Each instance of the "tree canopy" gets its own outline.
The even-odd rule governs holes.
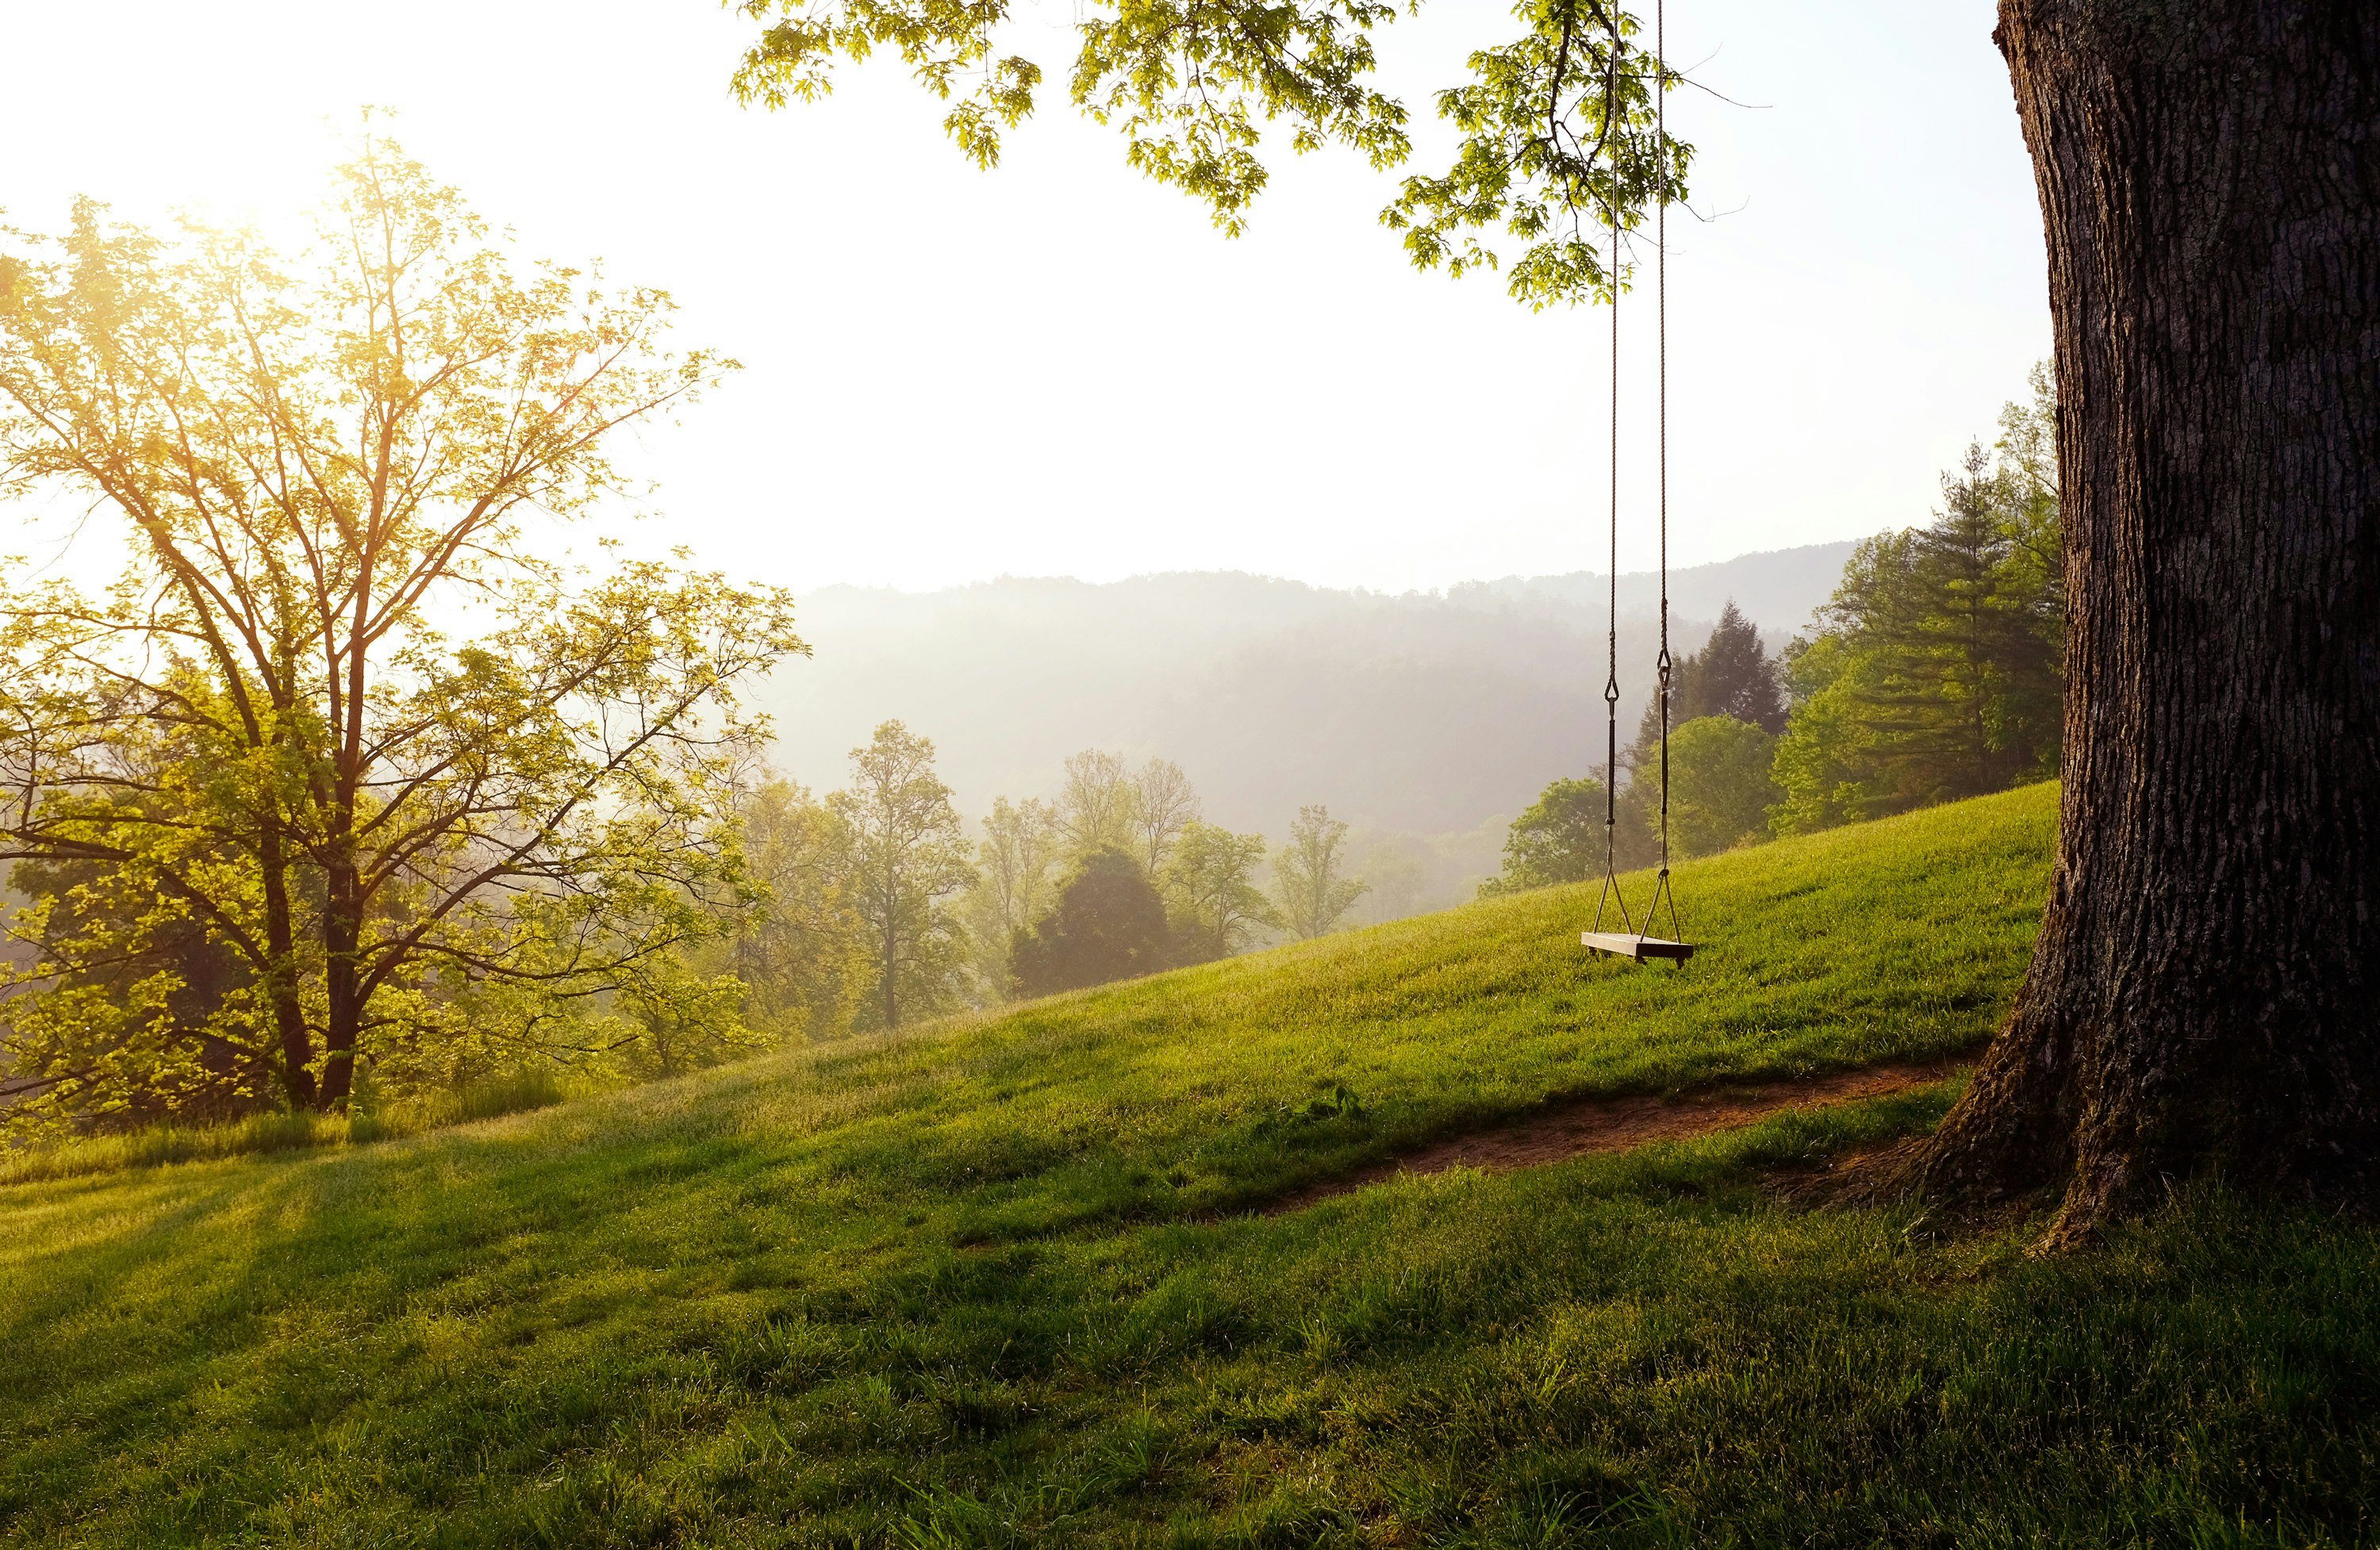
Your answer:
[[[721,948],[725,964],[748,988],[743,1016],[748,1023],[782,1039],[811,1039],[850,1030],[876,985],[854,907],[853,834],[832,805],[791,781],[768,776],[747,783],[734,809],[748,880],[764,896],[761,907],[739,915]]]
[[[1702,649],[1677,658],[1672,673],[1670,721],[1672,730],[1700,717],[1719,715],[1752,723],[1773,734],[1784,731],[1788,712],[1775,663],[1769,659],[1756,628],[1730,599]],[[1645,769],[1648,751],[1656,749],[1660,730],[1658,700],[1647,706],[1631,757],[1632,768]]]
[[[851,750],[852,784],[828,798],[828,808],[844,826],[849,849],[847,890],[874,989],[863,1006],[860,1025],[888,1029],[950,1008],[956,999],[957,969],[966,951],[965,923],[946,901],[977,878],[950,788],[934,771],[934,745],[894,720],[879,724],[868,745]]]
[[[0,259],[0,488],[87,500],[125,535],[121,574],[102,596],[0,566],[0,774],[9,793],[0,848],[34,896],[11,927],[24,951],[0,977],[14,1120],[214,1105],[341,1105],[361,1060],[429,1077],[635,1036],[592,1024],[606,995],[638,987],[662,998],[659,961],[750,902],[727,812],[739,753],[763,728],[739,707],[737,684],[801,644],[785,593],[656,562],[575,571],[533,546],[528,524],[577,517],[622,488],[605,451],[613,431],[690,400],[730,363],[665,348],[669,297],[549,264],[521,273],[459,195],[375,137],[342,169],[312,248],[296,254],[191,222],[166,235],[116,223],[85,200],[58,237],[8,231]],[[673,1017],[720,999],[672,987]]]
[[[981,823],[984,836],[978,848],[976,876],[963,903],[981,999],[995,1002],[1008,996],[1012,983],[1011,956],[1015,942],[1048,908],[1062,837],[1056,812],[1050,804],[1036,798],[1015,803],[1001,795]]]
[[[1771,774],[1777,739],[1755,722],[1721,714],[1699,717],[1673,729],[1670,741],[1671,781],[1669,828],[1675,854],[1685,856],[1706,854],[1769,836],[1769,810],[1779,795]]]
[[[1122,850],[1101,848],[1084,856],[1060,889],[1053,908],[1015,942],[1012,969],[1019,991],[1029,996],[1044,995],[1155,972],[1171,965],[1170,936],[1162,900],[1135,858]]]
[[[1512,297],[1535,308],[1609,297],[1623,282],[1625,261],[1603,235],[1612,225],[1630,230],[1654,203],[1684,199],[1692,148],[1657,132],[1656,92],[1680,81],[1645,49],[1637,19],[1606,0],[1523,0],[1512,9],[1516,31],[1469,54],[1466,79],[1435,94],[1435,112],[1456,130],[1456,148],[1440,171],[1408,174],[1381,216],[1418,268],[1501,270]],[[1376,36],[1404,9],[1381,0],[1097,0],[1079,8],[1066,91],[1079,112],[1123,133],[1128,165],[1201,201],[1223,231],[1237,236],[1269,176],[1263,154],[1266,125],[1284,123],[1293,153],[1341,145],[1383,171],[1402,166],[1414,152],[1408,107],[1375,86]],[[730,0],[759,30],[733,76],[738,99],[775,108],[828,95],[840,64],[895,52],[922,86],[948,104],[943,126],[963,152],[988,168],[1000,159],[1002,132],[1035,110],[1046,74],[1040,62],[1009,51],[1010,0]]]
[[[1510,826],[1500,875],[1483,883],[1478,891],[1483,898],[1556,884],[1586,881],[1603,875],[1609,834],[1615,842],[1621,834],[1633,834],[1633,826],[1608,827],[1606,788],[1600,779],[1587,778],[1554,780]],[[1624,854],[1619,858],[1624,866],[1636,858]]]
[[[1343,849],[1348,825],[1330,817],[1326,805],[1303,805],[1292,825],[1290,840],[1274,856],[1276,889],[1283,925],[1293,937],[1305,940],[1330,933],[1369,888],[1366,881],[1347,876]]]
[[[2008,407],[1997,459],[1976,444],[1959,470],[1944,475],[1944,505],[1931,525],[1867,539],[1856,551],[1815,634],[1790,648],[1784,672],[1796,703],[1778,753],[1777,776],[1785,794],[1777,820],[1780,832],[1799,832],[1989,791],[2058,772],[2061,729],[2064,592],[2058,490],[2046,447],[2057,407],[2047,372],[2036,370],[2033,404]]]
[[[1253,879],[1266,859],[1267,842],[1262,834],[1237,834],[1215,825],[1195,821],[1184,829],[1160,878],[1179,956],[1188,961],[1206,961],[1235,954],[1255,944],[1265,930],[1283,925],[1280,913]]]

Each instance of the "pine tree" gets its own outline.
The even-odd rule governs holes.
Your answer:
[[[1776,669],[1755,627],[1730,599],[1703,649],[1684,660],[1679,690],[1673,693],[1671,726],[1709,716],[1729,716],[1774,734],[1783,731],[1787,717]]]
[[[1733,717],[1773,734],[1781,733],[1787,723],[1787,711],[1777,664],[1768,655],[1756,629],[1730,598],[1703,648],[1673,662],[1669,721],[1672,731],[1689,721],[1714,715]],[[1658,698],[1647,704],[1635,744],[1627,751],[1626,763],[1632,771],[1656,771],[1660,731],[1660,708]]]
[[[2058,642],[2062,618],[2055,490],[2026,466],[2021,432],[2034,417],[2054,414],[2054,404],[2010,409],[1998,466],[1979,444],[1944,481],[1944,506],[1930,526],[1867,539],[1855,552],[1815,636],[1790,647],[1783,668],[1795,702],[1778,756],[1776,776],[1786,793],[1775,821],[1780,832],[1800,832],[1987,792],[2056,772],[2059,748],[2061,692]]]

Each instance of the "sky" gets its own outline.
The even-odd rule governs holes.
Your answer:
[[[727,80],[751,24],[704,0],[415,0],[395,8],[340,0],[130,1],[18,8],[1,35],[18,65],[0,107],[0,220],[55,230],[78,193],[149,222],[180,207],[293,232],[366,103],[395,109],[397,138],[533,257],[601,261],[609,276],[672,290],[683,343],[722,347],[746,369],[677,422],[641,430],[622,460],[659,493],[612,521],[636,549],[686,545],[700,561],[759,581],[932,588],[1014,574],[1111,579],[1161,570],[1245,570],[1331,586],[1424,591],[1475,578],[1602,568],[1606,541],[1608,317],[1600,309],[1530,314],[1492,278],[1415,273],[1376,218],[1392,186],[1348,152],[1280,156],[1246,236],[1226,240],[1189,200],[1127,169],[1119,140],[1051,93],[986,174],[941,137],[939,106],[887,59],[847,72],[832,100],[772,113],[735,105]],[[1669,52],[1703,88],[1672,96],[1671,131],[1697,147],[1691,219],[1672,214],[1670,333],[1670,560],[1682,565],[1925,521],[1948,468],[2049,350],[2042,228],[1987,0],[1676,0]],[[1383,79],[1427,122],[1428,94],[1515,28],[1504,6],[1439,0],[1382,34]],[[1656,552],[1650,286],[1622,298],[1622,569],[1651,565]],[[1062,84],[1075,6],[1017,0],[1014,43]]]

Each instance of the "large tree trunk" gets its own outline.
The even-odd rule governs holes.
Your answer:
[[[2380,1169],[2380,512],[2373,499],[2380,454],[2380,5],[2371,0],[2002,0],[1999,31],[2045,212],[2060,404],[2058,442],[2070,601],[2062,820],[2054,889],[2030,972],[2010,1021],[1922,1164],[1930,1190],[1972,1200],[2064,1183],[2053,1247],[2159,1197],[2167,1182],[2208,1170],[2289,1194],[2369,1205]]]

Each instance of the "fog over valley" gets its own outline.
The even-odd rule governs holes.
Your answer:
[[[783,665],[755,698],[775,717],[775,759],[787,775],[821,791],[843,782],[848,754],[888,717],[935,741],[939,770],[968,814],[982,814],[995,798],[1054,794],[1066,756],[1087,747],[1177,762],[1197,786],[1208,819],[1232,829],[1280,834],[1302,804],[1321,802],[1351,823],[1375,887],[1366,913],[1387,916],[1452,902],[1496,868],[1507,822],[1554,778],[1600,768],[1609,580],[1590,573],[1467,583],[1428,595],[1339,590],[1240,573],[1169,573],[1105,584],[1012,577],[933,592],[830,586],[802,596],[800,627],[815,654]],[[1678,656],[1696,649],[1730,598],[1777,650],[1832,593],[1852,544],[1838,542],[1749,555],[1670,573],[1671,645]],[[1659,591],[1655,573],[1623,573],[1619,579],[1620,715],[1624,744],[1654,689]]]

